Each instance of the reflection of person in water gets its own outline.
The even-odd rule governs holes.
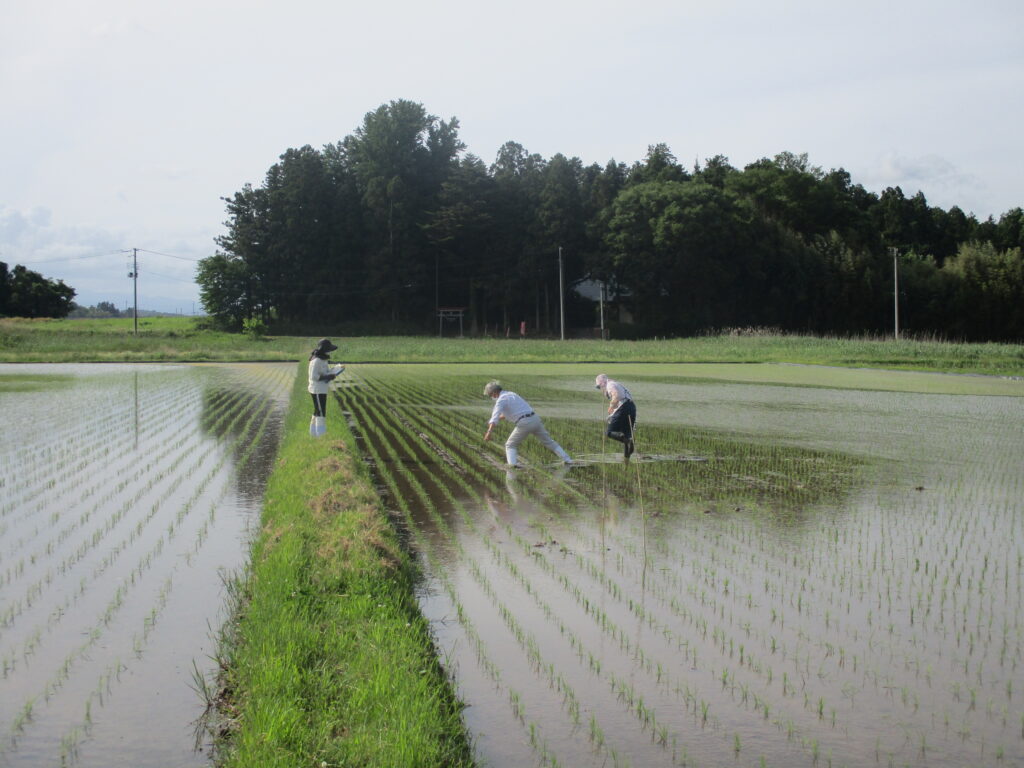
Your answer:
[[[516,518],[517,497],[513,496],[511,502],[488,493],[484,493],[484,500],[489,511],[493,519],[492,523],[501,526],[508,526],[513,524]],[[506,479],[506,486],[509,486],[509,481]]]
[[[484,500],[489,511],[497,524],[504,526],[509,526],[514,524],[519,516],[518,514],[522,500],[521,491],[516,473],[510,467],[505,473],[505,484],[509,495],[508,499],[500,498],[488,492],[484,492]]]
[[[514,392],[503,390],[499,381],[492,381],[485,385],[484,394],[496,401],[483,440],[489,441],[494,427],[502,418],[515,425],[505,444],[506,459],[509,466],[517,466],[519,444],[529,435],[533,434],[547,447],[551,450],[566,464],[572,464],[572,459],[556,441],[549,435],[540,418],[533,410],[527,401]]]
[[[512,507],[519,507],[522,500],[520,482],[515,472],[508,470],[505,474],[505,484],[511,500]]]
[[[604,374],[599,374],[595,380],[595,387],[602,392],[609,401],[606,432],[607,436],[624,444],[624,456],[628,459],[634,451],[633,428],[636,422],[636,406],[631,394],[622,384],[610,379]]]
[[[524,488],[522,478],[510,468],[505,472],[505,483],[511,502],[511,506],[516,509],[531,511],[535,511],[537,502],[533,501],[528,494],[524,493]],[[554,485],[565,481],[573,464],[562,464],[553,470],[549,476]],[[543,497],[543,490],[540,495]]]

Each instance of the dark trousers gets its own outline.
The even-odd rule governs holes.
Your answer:
[[[326,416],[327,393],[322,394],[310,394],[313,401],[314,409],[314,416]]]
[[[615,413],[608,417],[607,436],[618,441],[625,442],[633,437],[633,427],[636,422],[636,407],[634,401],[628,400],[619,406]]]

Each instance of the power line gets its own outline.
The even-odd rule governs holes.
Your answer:
[[[109,256],[114,256],[139,252],[154,254],[196,263],[200,259],[193,259],[139,248],[137,249],[124,249],[107,253],[91,254],[81,256],[29,261],[18,261],[17,264],[23,266],[33,266],[37,264],[42,264],[64,262],[71,262]],[[147,270],[148,274],[172,280],[184,282],[195,283],[195,279],[187,279]]]
[[[31,261],[19,261],[18,263],[24,266],[39,264],[76,261],[107,256],[119,255],[126,252],[120,250],[106,253],[89,254],[80,256],[59,258],[37,260]]]
[[[181,260],[193,262],[197,262],[202,259],[181,256],[140,248],[137,251],[151,254],[158,255]]]
[[[156,272],[151,269],[147,269],[147,275],[152,275],[166,279],[182,282],[193,284],[195,284],[195,279],[186,279],[174,276],[164,274]]]
[[[19,259],[18,263],[24,266],[28,266],[40,264],[70,262],[123,254],[135,251],[196,263],[202,259],[177,255],[140,248],[135,249],[124,249],[103,253],[98,253],[57,258],[41,259],[29,261]]]

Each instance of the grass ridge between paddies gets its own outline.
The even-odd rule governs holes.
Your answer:
[[[413,592],[415,571],[385,513],[342,417],[335,409],[326,438],[310,438],[303,365],[298,373],[280,452],[266,490],[262,529],[254,545],[250,569],[241,586],[237,615],[222,638],[221,722],[225,735],[217,750],[219,766],[382,766],[471,766],[471,750],[460,719],[461,708],[437,659],[426,620],[419,611]]]
[[[348,336],[328,327],[308,336],[274,336],[256,337],[197,328],[193,317],[141,318],[137,336],[131,319],[69,320],[0,319],[0,362],[165,362],[305,360],[318,337],[329,336],[341,347],[335,357],[346,362],[447,362],[452,363],[535,362],[787,363],[964,373],[1024,377],[1024,344],[950,342],[932,339],[840,338],[765,332],[709,335],[688,338],[644,340],[462,338],[361,336]]]

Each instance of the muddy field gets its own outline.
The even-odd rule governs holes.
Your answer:
[[[481,763],[490,766],[829,765],[996,766],[1024,764],[1023,590],[1024,582],[1024,399],[971,393],[965,377],[850,372],[856,386],[786,386],[784,368],[765,382],[737,382],[705,365],[696,379],[678,366],[646,365],[621,372],[640,405],[637,458],[625,463],[616,444],[602,439],[603,404],[592,385],[594,366],[530,367],[357,366],[335,392],[397,521],[420,556],[425,575],[421,601],[460,692]],[[528,399],[577,464],[563,468],[538,444],[525,443],[525,470],[505,471],[502,441],[481,442],[491,404],[479,390],[495,374]]]

